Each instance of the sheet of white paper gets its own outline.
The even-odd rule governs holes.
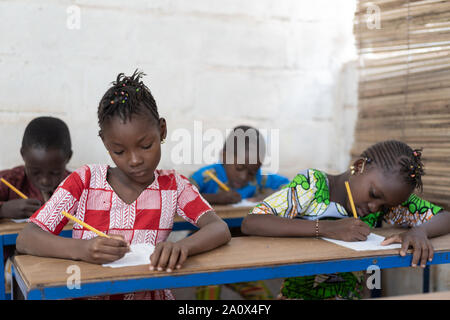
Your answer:
[[[246,199],[241,200],[239,203],[232,204],[233,207],[253,207],[257,205],[259,203],[257,202],[253,202]]]
[[[12,221],[16,223],[20,223],[27,222],[28,218],[24,219],[11,219]]]
[[[130,247],[131,251],[125,254],[125,256],[120,259],[108,264],[103,264],[104,267],[110,267],[115,268],[133,266],[149,264],[150,262],[150,256],[154,250],[154,246],[150,244],[131,244]]]
[[[393,244],[385,246],[379,244],[385,239],[385,237],[377,235],[373,233],[370,233],[366,241],[362,241],[350,242],[332,239],[326,238],[321,238],[334,243],[357,251],[378,250],[385,250],[392,249],[401,248],[401,244]]]

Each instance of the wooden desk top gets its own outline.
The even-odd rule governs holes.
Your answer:
[[[253,207],[235,207],[223,205],[218,205],[214,207],[215,212],[223,219],[237,218],[241,218],[245,217],[252,208]],[[26,222],[22,223],[16,223],[9,219],[0,219],[0,235],[10,234],[14,234],[20,232],[24,227],[27,223]],[[177,215],[174,220],[176,222],[186,222],[183,218]],[[66,230],[73,228],[73,222],[69,222],[69,224],[63,229]]]
[[[65,285],[68,277],[66,270],[71,265],[77,265],[81,269],[81,283],[140,278],[152,276],[156,277],[160,276],[189,274],[201,272],[207,272],[229,270],[250,267],[273,266],[297,263],[316,262],[380,256],[398,255],[399,249],[372,251],[355,251],[324,240],[311,238],[280,238],[251,236],[232,238],[228,244],[208,252],[189,257],[182,268],[171,273],[152,271],[148,271],[148,265],[120,268],[109,268],[84,262],[51,258],[46,258],[27,255],[18,256],[14,257],[14,264],[17,271],[21,276],[28,290],[40,287],[45,287]],[[436,252],[450,250],[450,234],[445,236],[431,239]],[[378,234],[386,236],[405,230],[392,228],[374,230]]]
[[[12,234],[16,234],[20,232],[25,226],[28,222],[18,223],[17,223],[9,219],[0,219],[0,235]],[[64,230],[71,230],[73,227],[73,222],[69,222],[63,229]]]
[[[12,234],[20,232],[26,224],[26,222],[20,223],[16,223],[13,221],[9,219],[0,219],[0,235],[8,234]]]

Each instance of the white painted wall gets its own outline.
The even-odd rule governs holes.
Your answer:
[[[356,64],[347,62],[357,59],[352,30],[355,0],[163,0],[147,1],[129,0],[65,1],[43,0],[0,0],[0,131],[2,151],[0,168],[8,168],[21,163],[19,149],[24,128],[32,118],[43,115],[59,116],[68,123],[72,135],[74,154],[69,166],[72,170],[86,163],[110,162],[98,136],[96,110],[100,98],[119,72],[132,73],[137,66],[149,75],[144,79],[154,94],[161,115],[168,120],[169,139],[163,148],[162,168],[175,168],[187,175],[201,164],[173,165],[171,151],[176,144],[170,137],[176,129],[185,128],[193,133],[194,121],[201,121],[203,129],[218,128],[225,136],[225,130],[240,124],[254,125],[260,128],[280,130],[280,173],[292,176],[300,169],[311,166],[332,171],[343,170],[347,166],[356,116],[357,90]],[[80,29],[72,29],[76,16],[70,9],[74,4],[80,9]]]

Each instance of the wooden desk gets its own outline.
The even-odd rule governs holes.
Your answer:
[[[15,245],[16,243],[16,239],[19,232],[24,228],[27,223],[27,222],[20,223],[16,223],[12,221],[9,219],[0,219],[0,236],[2,240],[1,244],[4,246],[5,245]],[[70,236],[73,226],[73,222],[69,222],[63,229],[63,231],[70,231]]]
[[[121,293],[146,290],[195,286],[259,280],[328,273],[366,270],[371,265],[377,265],[380,269],[385,268],[406,267],[411,265],[412,254],[402,257],[398,254],[399,250],[363,251],[354,251],[320,239],[306,238],[239,237],[238,237],[233,239],[227,244],[209,252],[189,257],[182,269],[169,273],[148,270],[148,265],[113,269],[78,261],[48,258],[25,255],[15,257],[13,263],[13,275],[23,295],[29,299],[56,299]],[[442,264],[450,262],[450,234],[432,240],[435,250],[434,260],[430,264]],[[71,274],[66,273],[67,268],[74,265],[80,267],[81,281],[81,288],[69,290],[66,282]],[[400,231],[399,229],[376,229],[377,234],[387,236]]]
[[[0,279],[4,279],[4,265],[3,246],[15,245],[18,234],[27,223],[16,223],[8,219],[0,219]],[[223,205],[218,206],[214,206],[214,209],[219,216],[227,223],[229,227],[239,227],[241,224],[243,219],[253,207],[235,207]],[[181,217],[177,215],[174,220],[173,231],[182,230],[190,230],[197,229],[195,226],[185,220]],[[71,237],[72,234],[73,222],[70,222],[63,230],[60,236]],[[4,281],[0,281],[0,300],[4,300],[10,298],[5,291]]]
[[[215,212],[231,226],[235,226],[237,223],[239,227],[243,219],[253,207],[235,207],[223,205],[218,205],[214,207]],[[1,245],[15,245],[17,236],[18,234],[23,228],[27,223],[16,223],[9,219],[0,219],[0,235],[2,242],[0,242]],[[174,230],[184,230],[187,228],[196,228],[181,217],[177,215],[174,220]],[[62,230],[72,230],[73,226],[73,222],[69,222],[69,224]]]
[[[18,234],[24,227],[27,223],[26,222],[20,223],[16,223],[9,219],[0,219],[0,300],[4,300],[10,298],[6,291],[4,279],[4,273],[5,269],[4,260],[4,247],[6,246],[15,245]],[[69,223],[63,230],[60,235],[66,237],[71,237],[72,233],[73,223]]]

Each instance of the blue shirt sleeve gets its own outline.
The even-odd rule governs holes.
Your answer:
[[[204,171],[209,170],[218,177],[220,181],[226,182],[222,175],[224,174],[221,170],[220,165],[214,164],[201,168],[191,175],[189,179],[193,185],[194,185],[198,188],[199,192],[203,194],[203,193],[214,194],[219,192],[219,185],[208,176],[205,176]]]
[[[189,177],[190,182],[197,187],[200,193],[202,193],[205,191],[201,191],[204,189],[204,182],[202,172],[203,172],[202,168],[194,173]]]

